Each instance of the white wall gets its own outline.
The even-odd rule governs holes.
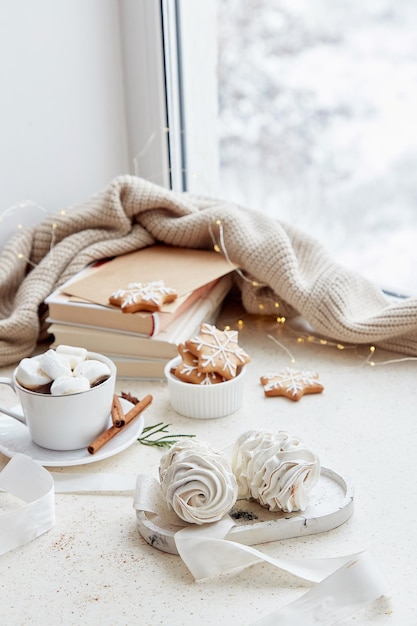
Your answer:
[[[116,175],[133,172],[133,164],[129,163],[127,144],[118,7],[118,0],[0,0],[0,217],[0,237],[9,222],[6,216],[8,207],[25,200],[34,200],[47,212],[59,210],[84,199],[103,188]]]

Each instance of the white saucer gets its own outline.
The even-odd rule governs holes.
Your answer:
[[[144,426],[144,418],[142,414],[94,454],[90,454],[86,448],[67,451],[56,451],[40,447],[32,442],[27,427],[15,419],[0,413],[0,452],[10,459],[17,453],[24,454],[44,466],[60,467],[73,466],[96,462],[115,455],[132,445],[142,433]],[[134,405],[122,398],[121,403],[125,413]],[[22,410],[20,404],[12,409],[18,413],[22,414]],[[111,424],[111,419],[109,415],[109,427]]]

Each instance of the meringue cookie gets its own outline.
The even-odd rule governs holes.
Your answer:
[[[88,379],[91,386],[96,384],[109,376],[110,376],[111,372],[108,366],[104,362],[92,359],[81,362],[74,369],[74,377],[82,376]]]
[[[19,364],[16,374],[16,378],[19,384],[29,390],[35,390],[40,387],[47,385],[51,382],[52,378],[50,377],[41,369],[40,362],[37,358],[33,357],[31,358],[27,357],[22,359]]]
[[[86,360],[87,356],[87,351],[85,348],[69,346],[62,344],[56,347],[55,349],[58,354],[65,356],[68,360],[71,368],[73,369],[80,363]]]
[[[252,498],[271,511],[282,511],[289,512],[305,510],[309,502],[311,492],[319,480],[320,472],[320,463],[316,454],[311,450],[299,439],[283,431],[276,432],[251,430],[241,435],[235,443],[232,454],[232,468],[237,480],[239,498]]]
[[[90,383],[88,379],[84,377],[80,376],[75,377],[73,376],[63,376],[54,380],[51,386],[51,395],[67,395],[84,392],[90,389]]]
[[[53,380],[63,376],[72,376],[72,370],[69,361],[65,356],[58,354],[53,349],[49,349],[39,357],[40,366],[43,372]]]
[[[186,439],[173,445],[161,458],[159,472],[162,491],[170,508],[183,520],[190,523],[201,524],[214,522],[223,518],[230,510],[236,501],[237,497],[237,484],[228,460],[225,455],[212,449],[207,443],[192,439]]]

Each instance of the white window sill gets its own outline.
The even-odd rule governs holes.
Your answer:
[[[324,534],[266,544],[260,548],[275,557],[301,558],[345,555],[364,550],[371,551],[392,585],[392,592],[342,624],[369,623],[407,625],[417,621],[414,597],[415,546],[417,542],[417,500],[414,477],[417,424],[415,413],[415,362],[409,361],[372,367],[366,363],[369,353],[368,347],[339,349],[310,342],[301,343],[273,321],[243,315],[238,306],[225,306],[218,324],[236,327],[238,320],[243,319],[238,341],[251,356],[243,406],[236,414],[217,420],[194,420],[181,417],[170,410],[165,382],[118,381],[117,388],[140,396],[152,392],[154,402],[146,417],[147,426],[162,421],[172,424],[171,432],[194,434],[220,448],[228,446],[247,429],[285,430],[300,437],[319,454],[323,466],[331,468],[350,479],[355,490],[355,508],[352,518],[340,527]],[[298,579],[284,578],[268,567],[256,565],[237,575],[195,584],[179,557],[164,554],[146,544],[137,531],[131,496],[122,495],[79,495],[57,494],[57,521],[53,529],[30,544],[2,556],[2,565],[8,576],[3,581],[2,615],[5,623],[25,621],[24,616],[45,624],[90,622],[102,614],[108,623],[123,623],[128,612],[130,623],[180,623],[185,626],[204,622],[208,626],[226,622],[249,623],[302,595],[304,587]],[[296,403],[282,398],[265,398],[258,376],[288,366],[317,371],[325,388],[322,394],[306,396]],[[131,448],[96,465],[74,468],[78,472],[157,473],[161,450],[134,444]],[[378,350],[372,356],[374,361],[384,361],[398,356]],[[0,400],[13,403],[13,395],[3,385],[0,389]],[[297,360],[293,364],[287,352],[269,338],[273,334]],[[42,570],[42,590],[38,584],[40,561]],[[0,454],[0,469],[9,460]],[[12,372],[10,367],[1,369],[0,376]],[[25,582],[25,595],[21,596],[23,578]]]

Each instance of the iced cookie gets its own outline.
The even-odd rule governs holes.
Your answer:
[[[199,335],[185,342],[186,346],[198,359],[198,364],[200,372],[215,372],[227,380],[234,378],[237,373],[239,368],[250,361],[250,357],[246,353],[238,344],[238,332],[234,330],[226,330],[222,331],[210,324],[204,323],[201,326]]]
[[[321,393],[325,387],[318,381],[319,375],[316,373],[308,370],[302,371],[291,368],[287,368],[279,373],[272,373],[261,376],[260,381],[263,386],[265,396],[269,397],[282,396],[286,397],[293,401],[298,401],[304,394],[314,394]]]
[[[176,377],[185,382],[204,385],[216,384],[224,381],[225,379],[215,372],[203,372],[199,370],[198,361],[198,357],[194,356],[184,344],[180,344],[178,347],[178,351],[182,359],[182,361],[175,367],[173,372]]]
[[[177,297],[177,292],[172,288],[165,286],[164,281],[154,281],[152,282],[145,282],[129,283],[126,289],[120,289],[113,293],[109,298],[109,303],[120,307],[123,313],[132,313],[141,311],[154,312],[160,310],[163,304],[173,302]]]

